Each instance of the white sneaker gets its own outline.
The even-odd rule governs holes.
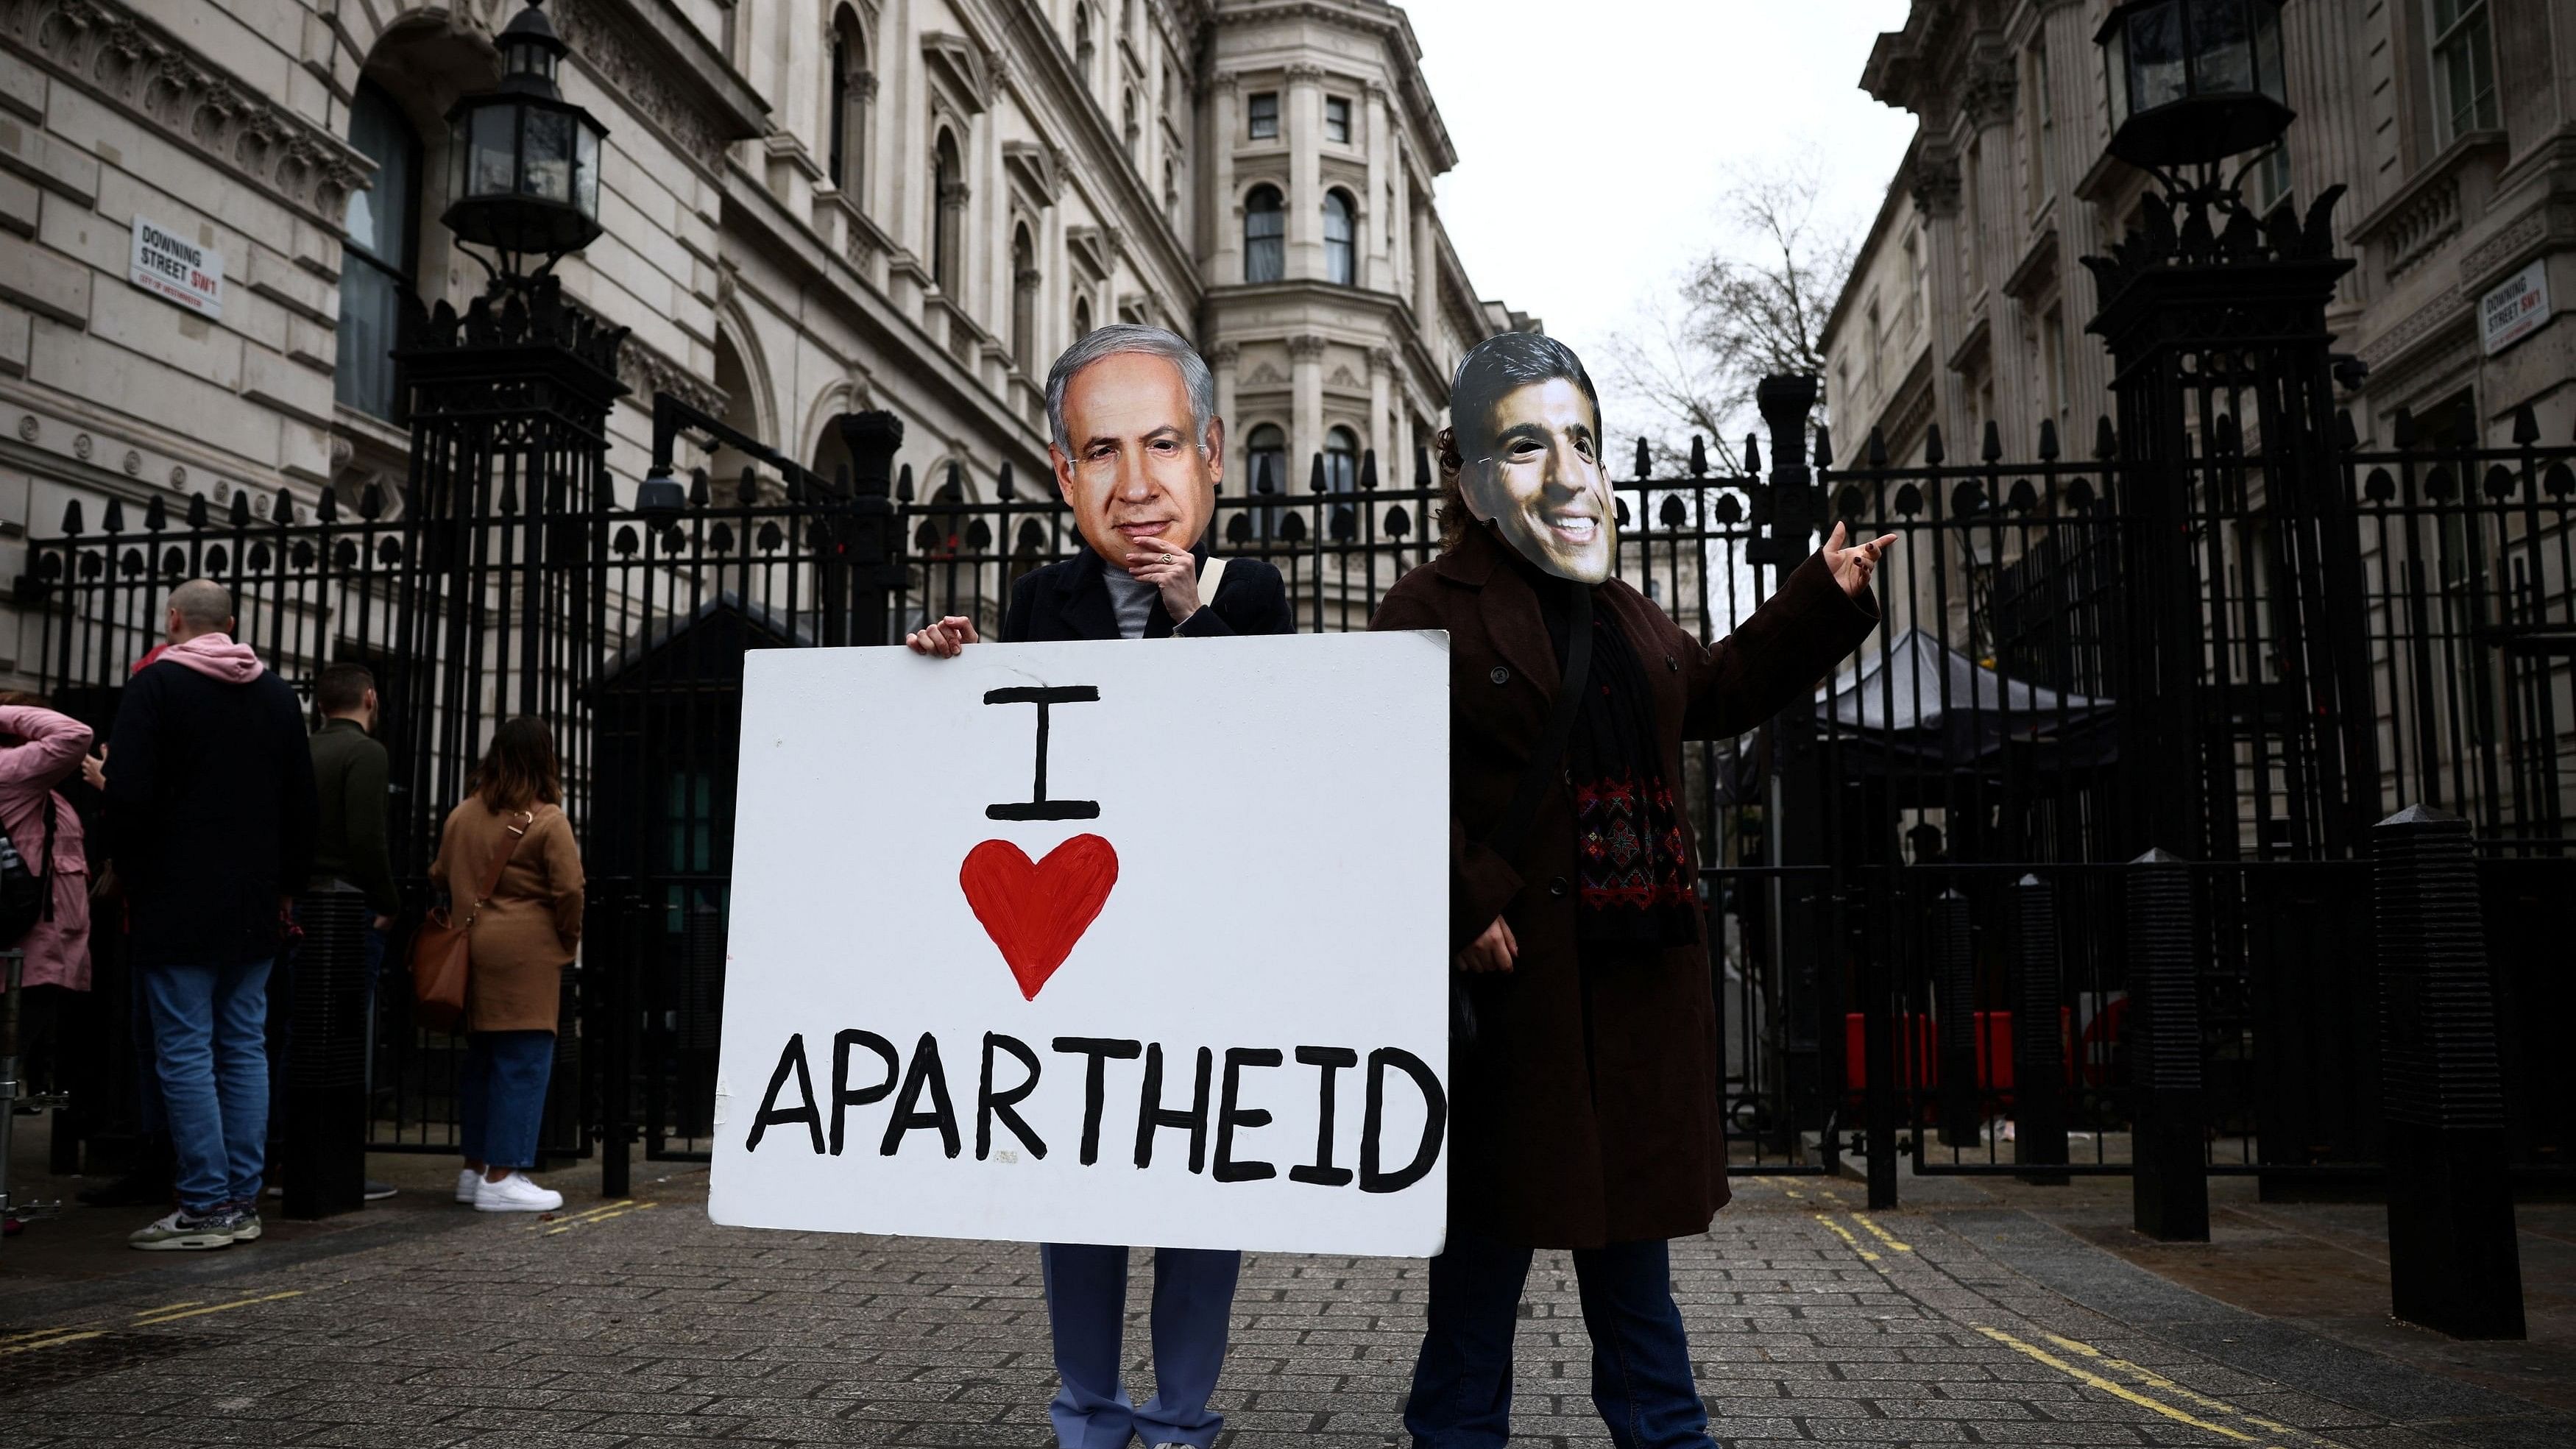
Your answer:
[[[453,1199],[458,1203],[468,1205],[476,1204],[484,1173],[474,1168],[460,1169]]]
[[[478,1187],[475,1202],[476,1210],[486,1212],[550,1212],[559,1209],[564,1202],[560,1193],[537,1185],[521,1171],[514,1170],[498,1182],[484,1181]]]

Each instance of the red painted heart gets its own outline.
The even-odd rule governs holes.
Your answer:
[[[1035,864],[1014,844],[999,839],[981,842],[970,851],[961,866],[959,880],[970,907],[1003,956],[1026,999],[1033,1000],[1103,908],[1117,878],[1118,864],[1115,848],[1101,836],[1086,834],[1069,838]]]

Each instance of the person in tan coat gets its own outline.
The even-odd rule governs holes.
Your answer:
[[[550,1211],[562,1206],[562,1196],[530,1181],[554,1050],[563,969],[574,960],[583,921],[584,880],[579,847],[563,810],[558,759],[545,722],[524,715],[501,724],[473,782],[473,794],[449,814],[430,876],[450,896],[452,917],[470,919],[466,1018],[469,1053],[460,1085],[463,1157],[455,1198],[482,1211]]]

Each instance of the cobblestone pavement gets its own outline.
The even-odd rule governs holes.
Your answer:
[[[361,1227],[195,1255],[97,1256],[93,1272],[57,1239],[55,1273],[24,1257],[0,1256],[0,1443],[19,1449],[117,1443],[642,1449],[710,1440],[753,1444],[1044,1445],[1051,1376],[1035,1252],[1020,1246],[720,1230],[704,1219],[702,1172],[679,1172],[614,1203],[580,1199],[549,1220],[477,1215],[414,1190]],[[1989,1204],[1869,1215],[1846,1184],[1753,1179],[1708,1235],[1675,1245],[1677,1292],[1689,1321],[1702,1389],[1724,1443],[2163,1445],[2377,1449],[2576,1445],[2576,1416],[2250,1315],[2174,1285],[2027,1213]],[[1229,1445],[1392,1445],[1422,1308],[1423,1265],[1411,1261],[1265,1256],[1246,1262],[1221,1400]],[[1529,1443],[1606,1443],[1588,1399],[1588,1352],[1565,1255],[1545,1254],[1534,1272],[1520,1340],[1516,1431]],[[1141,1356],[1145,1284],[1138,1282],[1130,1347]],[[4,1253],[42,1252],[41,1226]]]

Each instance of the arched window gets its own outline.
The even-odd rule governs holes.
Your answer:
[[[360,79],[352,106],[350,144],[377,164],[371,187],[352,192],[348,198],[337,339],[335,396],[339,402],[388,421],[400,421],[403,400],[392,352],[403,300],[415,287],[421,147],[415,131],[391,95],[373,81]]]
[[[1323,226],[1327,280],[1338,285],[1354,285],[1356,280],[1355,234],[1355,204],[1346,192],[1337,189],[1326,192],[1323,205]]]
[[[1280,191],[1266,184],[1255,188],[1246,196],[1244,218],[1245,278],[1246,283],[1278,282],[1284,278],[1284,211]]]
[[[1074,42],[1077,65],[1085,85],[1090,84],[1096,49],[1093,37],[1091,12],[1088,5],[1077,5],[1074,12]]]
[[[1168,220],[1177,227],[1181,219],[1181,199],[1177,163],[1167,157],[1163,170],[1163,198]]]
[[[944,128],[938,133],[934,158],[935,196],[933,247],[933,280],[944,291],[954,292],[962,278],[963,216],[966,192],[957,142],[952,132]]]
[[[834,19],[829,92],[829,166],[833,184],[854,203],[860,201],[865,143],[865,106],[868,87],[864,38],[854,13],[844,6]]]
[[[1133,164],[1139,160],[1139,145],[1142,133],[1137,96],[1132,86],[1125,90],[1122,103],[1123,135],[1129,159]]]
[[[1324,453],[1326,490],[1330,493],[1340,494],[1356,492],[1360,454],[1357,437],[1350,429],[1337,426],[1328,431]]]
[[[1013,241],[1013,306],[1011,316],[1011,348],[1016,365],[1024,374],[1033,373],[1036,348],[1035,304],[1041,278],[1029,229],[1024,223],[1016,228]]]
[[[1092,309],[1087,297],[1077,297],[1074,305],[1073,318],[1073,333],[1076,340],[1093,330]]]

